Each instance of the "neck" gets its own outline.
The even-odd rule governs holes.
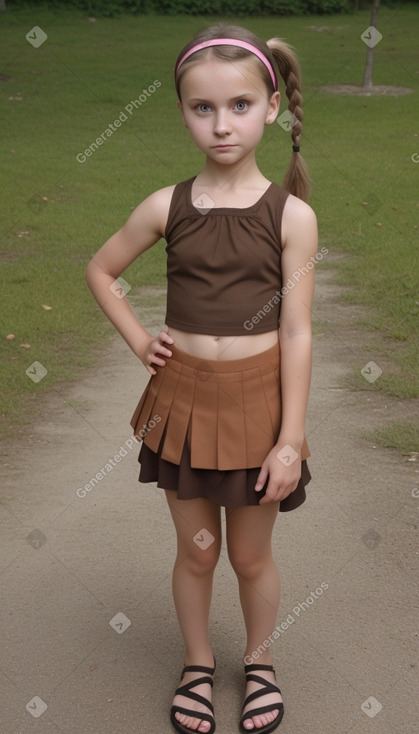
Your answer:
[[[247,188],[255,186],[266,181],[264,177],[257,166],[254,153],[252,151],[247,158],[242,159],[238,162],[230,165],[226,164],[222,165],[217,163],[210,159],[206,158],[206,163],[202,171],[198,176],[200,183],[210,185],[216,188]]]

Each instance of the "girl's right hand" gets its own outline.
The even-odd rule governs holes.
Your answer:
[[[139,354],[139,357],[150,374],[155,376],[156,372],[152,365],[164,366],[165,362],[161,356],[169,357],[173,356],[171,350],[165,347],[164,344],[172,345],[174,341],[173,337],[169,335],[164,331],[161,331],[157,338],[152,338],[142,353]]]

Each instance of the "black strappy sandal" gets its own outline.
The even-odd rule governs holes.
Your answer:
[[[246,682],[252,681],[261,685],[262,687],[248,696],[243,703],[242,712],[242,716],[239,723],[239,727],[242,734],[268,734],[276,729],[280,724],[284,714],[284,707],[282,702],[275,703],[258,708],[249,710],[243,715],[243,711],[250,702],[267,694],[281,692],[278,687],[259,676],[251,674],[255,671],[260,670],[272,671],[275,675],[274,666],[257,664],[245,665]],[[250,730],[244,728],[243,723],[246,719],[273,711],[278,708],[278,715],[271,723],[259,728],[255,727]]]
[[[200,695],[190,690],[197,686],[206,683],[213,687],[213,678],[208,676],[213,676],[215,672],[215,659],[214,661],[214,668],[193,665],[184,667],[181,676],[181,681],[186,672],[197,672],[207,674],[203,677],[199,678],[181,686],[176,690],[175,695],[182,695],[195,701],[210,709],[212,715],[195,710],[189,710],[179,706],[173,705],[170,714],[170,719],[173,726],[179,734],[192,734],[196,731],[182,725],[175,717],[175,713],[179,713],[209,722],[212,725],[206,734],[213,734],[216,727],[214,716],[214,709],[212,703]]]

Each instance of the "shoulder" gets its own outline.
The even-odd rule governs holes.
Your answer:
[[[295,224],[301,219],[306,223],[316,223],[317,221],[315,213],[311,207],[308,204],[292,194],[288,194],[285,204],[284,211],[284,218],[288,223]]]
[[[289,194],[286,200],[283,213],[282,224],[282,240],[284,248],[289,243],[300,241],[304,239],[307,243],[307,239],[317,246],[317,220],[316,215],[312,208],[305,202],[298,198]]]
[[[125,226],[129,229],[133,228],[149,226],[161,236],[163,235],[168,217],[172,198],[176,185],[171,185],[158,190],[146,197],[134,210],[130,216]]]
[[[164,211],[169,209],[172,198],[176,185],[171,185],[155,191],[151,194],[144,200],[140,206],[146,206],[152,210],[159,211]]]

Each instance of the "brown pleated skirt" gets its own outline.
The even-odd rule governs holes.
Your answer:
[[[279,434],[281,417],[279,343],[269,350],[247,358],[232,360],[202,360],[171,346],[172,357],[166,359],[165,367],[156,367],[156,375],[151,377],[132,417],[131,424],[135,436],[143,441],[139,457],[141,465],[139,482],[156,482],[159,487],[177,492],[178,499],[205,498],[225,507],[256,505],[265,493],[267,483],[259,493],[254,490],[261,465],[276,442]],[[305,441],[302,451],[301,478],[295,491],[280,503],[280,511],[292,510],[302,504],[306,498],[305,485],[312,479],[305,459],[310,455]]]

